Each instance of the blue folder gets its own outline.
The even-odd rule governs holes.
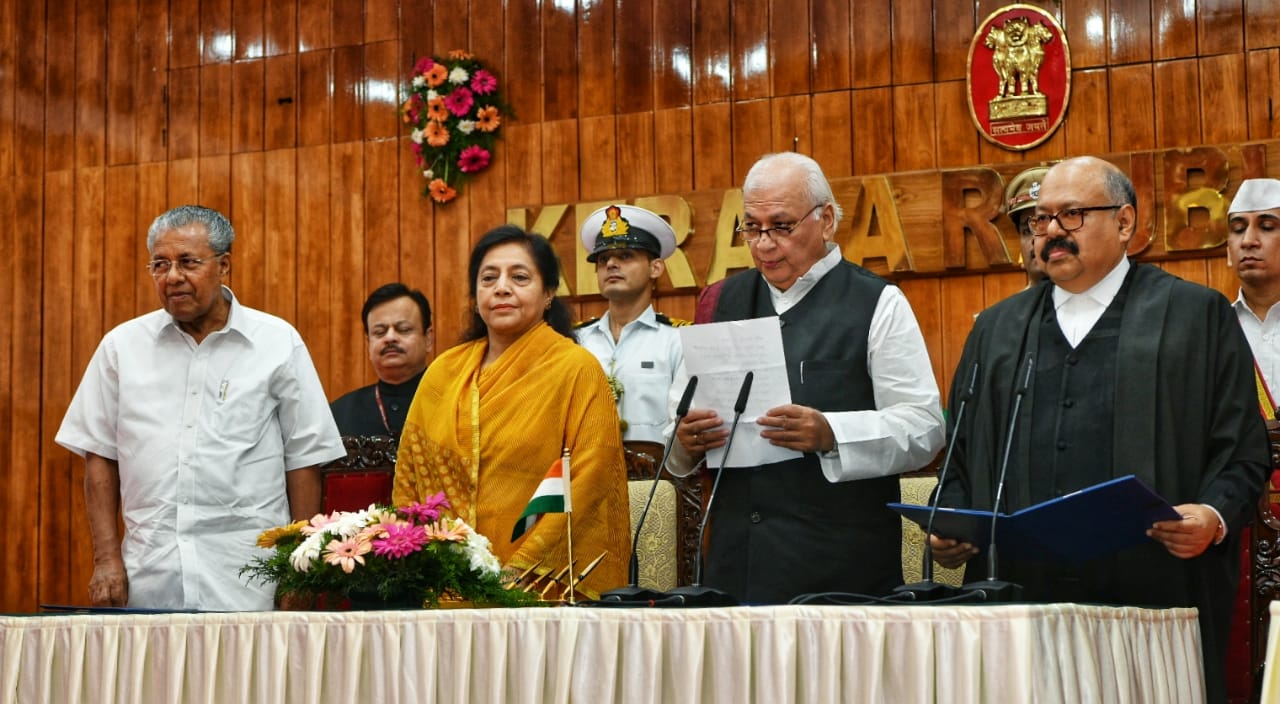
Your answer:
[[[1017,559],[1080,562],[1114,553],[1153,540],[1144,534],[1155,522],[1182,518],[1169,503],[1132,474],[1102,483],[1009,514],[997,513],[995,539],[1001,556]],[[991,538],[992,512],[972,509],[938,508],[933,524],[934,534],[972,544],[985,552]],[[890,508],[924,528],[929,522],[930,506],[890,503]]]

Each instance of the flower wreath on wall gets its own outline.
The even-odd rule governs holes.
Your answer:
[[[427,183],[422,193],[438,203],[447,203],[455,199],[463,181],[489,167],[503,116],[510,112],[498,94],[498,80],[476,59],[465,51],[453,50],[445,60],[434,57],[421,58],[414,66],[409,98],[402,107],[403,120],[412,127],[412,148]]]

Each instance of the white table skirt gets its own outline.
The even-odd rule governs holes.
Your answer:
[[[0,617],[0,702],[234,702],[420,702],[514,704],[544,702],[635,703],[754,702],[1201,702],[1204,697],[1196,610],[1060,605],[849,607],[764,607],[686,610],[567,608],[484,610],[259,613]]]

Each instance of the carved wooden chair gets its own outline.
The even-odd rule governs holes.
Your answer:
[[[1258,701],[1264,672],[1269,624],[1269,607],[1272,600],[1280,599],[1280,422],[1267,421],[1273,471],[1258,503],[1256,519],[1244,541],[1240,596],[1228,654],[1228,680],[1229,699],[1234,702]]]
[[[398,438],[385,436],[343,436],[347,456],[321,466],[322,488],[322,511],[329,513],[333,511],[352,511],[364,509],[373,503],[390,504],[393,487]]]
[[[683,478],[672,477],[669,473],[664,473],[640,539],[638,553],[640,586],[662,591],[692,583],[696,569],[698,529],[703,509],[703,487],[699,473]],[[628,475],[633,536],[636,523],[650,492],[663,447],[654,443],[628,443],[625,452]]]

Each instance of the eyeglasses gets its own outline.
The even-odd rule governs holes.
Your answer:
[[[179,270],[185,273],[192,273],[196,271],[207,262],[215,260],[225,255],[225,253],[206,258],[199,258],[183,256],[176,260]],[[167,275],[175,262],[169,259],[157,258],[146,263],[145,268],[153,277],[158,278]]]
[[[1034,235],[1041,236],[1047,234],[1050,222],[1056,221],[1061,229],[1067,232],[1073,232],[1083,227],[1086,213],[1094,211],[1114,210],[1124,207],[1124,203],[1096,206],[1067,208],[1052,214],[1046,213],[1035,213],[1027,217],[1026,224]]]
[[[794,223],[777,225],[769,228],[762,228],[757,224],[742,224],[734,230],[741,235],[744,242],[752,245],[765,235],[769,235],[775,243],[786,238],[810,216],[816,211],[823,207],[827,204],[819,204],[810,209],[807,213]]]

